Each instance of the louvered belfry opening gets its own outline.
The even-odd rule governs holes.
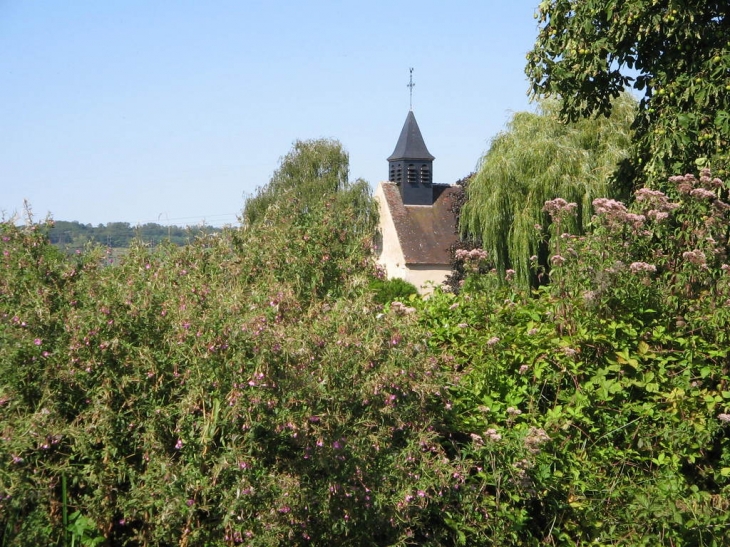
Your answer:
[[[427,149],[414,115],[411,110],[407,117],[394,151],[388,159],[389,165],[389,181],[398,185],[404,205],[426,205],[431,206],[433,202],[432,175],[432,165],[434,158]]]

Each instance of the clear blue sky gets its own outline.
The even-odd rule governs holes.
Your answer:
[[[434,181],[449,184],[473,171],[492,139],[504,126],[512,112],[530,109],[524,72],[525,56],[536,36],[534,13],[538,0],[425,1],[225,0],[70,0],[65,2],[0,0],[0,209],[6,217],[21,211],[26,197],[38,219],[50,212],[55,219],[95,224],[111,222],[235,225],[246,194],[265,184],[295,139],[338,138],[350,153],[350,178],[363,178],[374,186],[387,176],[387,158],[392,152],[409,108],[408,69],[414,67],[413,109],[430,152],[435,156]]]

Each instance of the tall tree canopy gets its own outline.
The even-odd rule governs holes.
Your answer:
[[[563,99],[562,115],[569,120],[610,112],[613,99],[629,86],[644,94],[640,104],[641,115],[637,117],[635,140],[635,162],[639,176],[654,184],[660,184],[668,175],[693,171],[695,159],[707,158],[717,174],[724,175],[728,164],[727,144],[730,139],[730,4],[727,0],[542,0],[536,14],[541,28],[534,48],[528,55],[527,75],[531,81],[531,92],[536,97],[556,95]]]
[[[580,232],[590,219],[591,202],[594,198],[615,194],[617,190],[610,188],[610,180],[622,160],[627,158],[632,136],[631,127],[636,111],[636,100],[625,94],[615,101],[609,117],[565,123],[559,117],[561,104],[553,100],[541,101],[537,113],[521,112],[514,115],[506,130],[496,137],[482,160],[477,174],[467,186],[467,201],[461,212],[461,229],[464,234],[480,240],[502,273],[509,268],[515,269],[519,279],[527,283],[531,280],[530,257],[537,254],[544,264],[547,257],[539,250],[549,217],[543,211],[545,201],[559,197],[579,204],[578,214],[565,229]],[[536,230],[535,224],[544,226],[542,230]]]
[[[281,158],[279,167],[272,176],[268,184],[258,189],[256,195],[248,199],[244,207],[243,216],[244,223],[250,225],[263,218],[270,206],[290,194],[306,203],[312,200],[317,201],[326,196],[349,187],[349,156],[339,141],[328,139],[315,139],[313,140],[296,140],[288,154]]]

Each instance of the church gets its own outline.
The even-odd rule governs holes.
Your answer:
[[[433,167],[434,157],[427,148],[412,109],[408,113],[393,153],[388,158],[388,181],[379,183],[375,193],[380,215],[378,239],[376,243],[378,265],[383,267],[389,279],[400,278],[415,285],[421,294],[427,294],[442,283],[451,272],[451,246],[458,241],[458,229],[453,211],[454,201],[462,190],[457,186],[433,183]]]

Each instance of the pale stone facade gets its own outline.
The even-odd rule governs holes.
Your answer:
[[[450,210],[450,202],[457,188],[448,186],[436,186],[436,198],[432,206],[416,205],[403,205],[397,185],[384,181],[378,185],[374,195],[380,212],[379,231],[379,239],[377,243],[378,262],[384,269],[388,278],[399,278],[414,284],[421,294],[428,294],[433,291],[433,287],[441,285],[451,272],[449,247],[458,240],[454,217]]]

